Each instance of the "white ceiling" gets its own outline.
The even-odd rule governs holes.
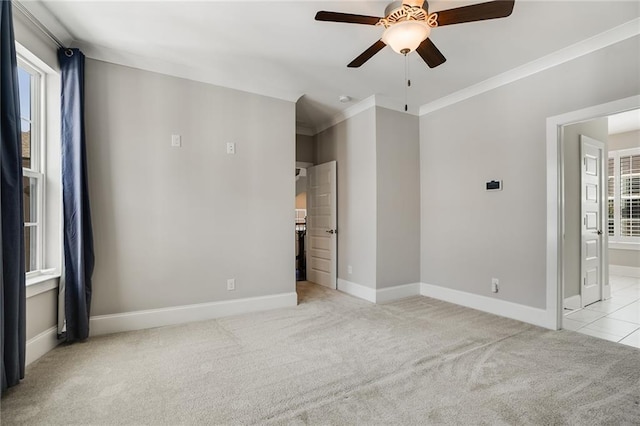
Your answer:
[[[609,134],[615,134],[627,132],[640,130],[640,109],[636,109],[612,115],[608,117]],[[638,142],[640,146],[640,139]]]
[[[314,21],[315,12],[324,10],[382,16],[387,2],[373,1],[163,1],[23,1],[24,6],[65,44],[80,47],[88,57],[99,59],[289,100],[298,100],[296,111],[298,125],[314,129],[329,121],[340,111],[374,94],[399,107],[404,104],[404,59],[387,47],[360,68],[350,69],[345,65],[382,36],[380,27]],[[408,96],[410,112],[417,113],[420,106],[640,17],[640,1],[548,1],[516,0],[513,14],[508,18],[435,28],[430,37],[448,60],[440,67],[430,70],[414,52],[408,57],[412,84]],[[441,0],[430,2],[429,11],[436,11],[483,1],[465,1]],[[351,103],[339,103],[339,94],[352,97]]]

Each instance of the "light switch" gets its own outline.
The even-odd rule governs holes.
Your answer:
[[[174,147],[181,147],[181,135],[177,134],[172,134],[171,141],[171,146]]]
[[[228,142],[227,145],[227,154],[235,154],[235,143],[233,142]]]

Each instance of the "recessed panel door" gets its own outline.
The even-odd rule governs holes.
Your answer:
[[[307,280],[336,290],[337,272],[337,219],[336,162],[332,161],[308,169],[307,218]]]
[[[602,299],[602,288],[604,280],[603,250],[604,208],[604,144],[594,139],[581,135],[581,156],[582,162],[581,185],[581,212],[582,218],[581,257],[581,291],[582,305],[585,306],[598,301]]]

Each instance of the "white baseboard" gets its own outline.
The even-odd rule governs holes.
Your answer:
[[[375,289],[359,284],[340,279],[337,280],[337,289],[353,296],[366,300],[373,303],[383,303],[408,297],[420,295],[420,283],[414,283],[406,284],[380,289]]]
[[[616,265],[609,265],[609,275],[616,275],[633,277],[640,278],[640,268],[636,267],[632,267]]]
[[[420,283],[411,283],[409,284],[399,285],[394,287],[384,288],[376,290],[376,303],[383,303],[391,301],[405,298],[420,295]]]
[[[568,297],[564,299],[564,308],[573,310],[582,308],[581,295],[573,295],[575,296]]]
[[[53,326],[45,331],[30,339],[26,343],[25,363],[28,365],[35,361],[56,347],[60,342],[57,337],[57,326]]]
[[[421,283],[420,288],[420,294],[426,296],[467,307],[493,314],[517,320],[542,327],[551,329],[555,329],[555,324],[551,324],[549,313],[544,309],[535,308],[515,303],[447,288],[429,284]]]
[[[376,290],[372,288],[359,284],[347,281],[342,279],[337,279],[337,289],[351,295],[368,301],[376,304]]]
[[[228,316],[295,306],[297,305],[297,293],[293,292],[273,295],[216,302],[179,306],[106,315],[90,317],[90,335],[93,336],[158,327],[218,318]]]

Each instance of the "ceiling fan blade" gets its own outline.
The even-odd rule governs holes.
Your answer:
[[[377,17],[344,13],[336,12],[322,11],[318,11],[315,17],[315,20],[320,21],[340,22],[345,23],[349,23],[371,25],[376,25],[381,18]]]
[[[437,21],[439,26],[455,24],[492,19],[507,17],[511,14],[514,7],[515,0],[497,0],[489,2],[472,5],[456,8],[436,12],[438,16]]]
[[[373,56],[387,45],[381,40],[379,40],[371,46],[356,58],[352,62],[347,65],[351,68],[356,68],[361,66]]]
[[[422,42],[416,50],[418,53],[427,64],[431,68],[437,67],[446,61],[446,59],[436,46],[433,43],[428,37]]]

